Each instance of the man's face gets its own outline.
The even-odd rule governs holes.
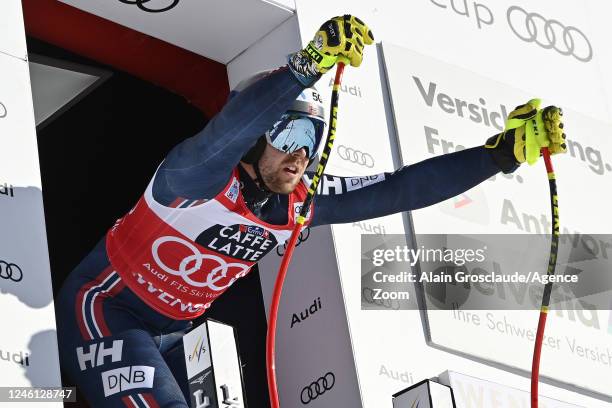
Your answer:
[[[306,155],[306,149],[302,149],[290,154],[285,153],[267,144],[259,162],[259,169],[266,186],[273,192],[283,194],[288,194],[292,192],[299,182],[308,164],[309,159]]]

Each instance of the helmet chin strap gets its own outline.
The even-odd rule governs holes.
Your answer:
[[[267,187],[259,170],[259,161],[257,158],[252,164],[256,174],[256,178],[252,178],[244,168],[245,167],[240,166],[240,170],[243,175],[243,195],[245,203],[250,210],[256,215],[259,216],[262,208],[273,194],[273,192]]]
[[[253,164],[254,172],[255,170],[256,177],[254,181],[258,187],[258,188],[264,192],[271,194],[273,193],[265,183],[264,179],[260,171],[259,165],[260,161],[258,157],[254,162]]]

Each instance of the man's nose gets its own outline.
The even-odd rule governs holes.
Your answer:
[[[293,152],[292,155],[296,157],[302,158],[307,156],[307,149],[304,147],[301,148]]]

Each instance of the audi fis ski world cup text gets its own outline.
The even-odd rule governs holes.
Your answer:
[[[177,307],[182,311],[196,312],[200,310],[209,308],[212,302],[202,303],[198,303],[186,302],[180,298],[176,297],[160,288],[156,287],[155,283],[147,281],[140,273],[136,272],[132,274],[136,277],[136,282],[140,285],[144,286],[149,293],[156,294],[157,298],[173,307]],[[181,289],[186,287],[175,281],[173,283]],[[209,296],[205,293],[200,293],[204,298]],[[144,267],[152,267],[145,263]],[[192,294],[200,295],[199,291]],[[154,269],[150,270],[155,274]]]
[[[575,26],[566,24],[553,17],[548,17],[536,12],[528,10],[516,5],[512,5],[506,11],[506,23],[515,37],[527,43],[533,43],[545,50],[553,50],[564,56],[570,56],[581,62],[585,63],[592,60],[594,53],[592,45],[584,31]],[[472,2],[468,6],[468,0],[430,0],[431,3],[440,8],[448,10],[469,19],[474,18],[478,29],[483,30],[487,26],[492,26],[495,22],[495,16],[492,10],[483,3]]]

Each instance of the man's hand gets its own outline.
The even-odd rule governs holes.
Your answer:
[[[526,161],[530,164],[534,164],[540,156],[542,147],[548,147],[551,154],[563,153],[567,152],[566,136],[563,132],[564,125],[561,121],[562,111],[559,107],[550,106],[539,110],[540,99],[533,99],[523,105],[519,106],[510,113],[503,132],[488,139],[485,145],[490,151],[495,161],[505,173],[511,172],[520,164]]]
[[[288,62],[289,66],[300,82],[307,86],[311,86],[321,75],[329,70],[339,61],[358,67],[362,63],[364,47],[373,43],[374,39],[372,32],[363,21],[354,16],[345,15],[340,17],[335,17],[325,22],[316,33],[312,41],[302,51],[289,55]]]
[[[359,67],[363,58],[363,49],[365,45],[369,45],[373,43],[374,39],[372,32],[363,21],[354,16],[349,15],[345,15],[340,17],[335,17],[325,22],[317,32],[312,40],[305,49],[306,53],[314,60],[320,73],[324,73],[333,67],[338,60],[348,63],[354,67]]]

